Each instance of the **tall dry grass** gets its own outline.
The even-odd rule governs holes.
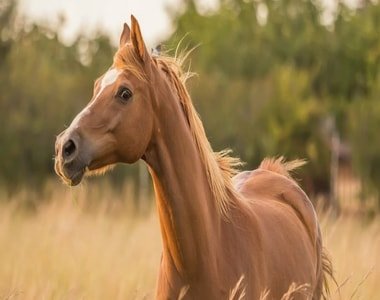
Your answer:
[[[337,219],[322,218],[322,232],[324,239],[325,246],[330,254],[333,263],[334,271],[338,287],[331,282],[332,299],[361,299],[365,300],[380,299],[380,216],[370,220],[356,215],[342,216]]]
[[[159,227],[154,209],[137,216],[133,208],[133,196],[129,188],[115,192],[106,184],[88,185],[83,187],[72,189],[56,184],[49,184],[44,191],[44,199],[39,199],[27,190],[21,190],[10,199],[0,199],[0,299],[150,299],[154,297],[154,290],[161,250]],[[368,222],[358,217],[342,217],[336,220],[326,217],[322,218],[322,229],[326,246],[333,260],[337,280],[340,285],[339,289],[331,285],[332,299],[380,299],[380,217]],[[243,289],[239,288],[235,291],[238,299]]]
[[[131,193],[127,190],[118,195],[104,185],[72,190],[66,187],[58,186],[50,189],[45,193],[49,199],[43,199],[42,203],[34,208],[34,204],[25,205],[28,191],[22,191],[7,204],[1,203],[0,208],[0,299],[133,299],[152,298],[154,294],[155,279],[160,257],[160,236],[157,221],[152,213],[136,218],[130,206],[133,201],[121,201],[122,197],[131,198]],[[106,201],[99,201],[103,196]]]

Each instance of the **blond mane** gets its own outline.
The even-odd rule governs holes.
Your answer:
[[[153,62],[165,73],[169,81],[176,90],[193,138],[196,144],[206,171],[209,184],[218,206],[220,213],[225,216],[228,216],[228,212],[233,200],[238,197],[232,183],[232,178],[238,171],[238,167],[242,165],[240,159],[229,156],[230,150],[225,150],[218,152],[214,152],[208,140],[201,120],[193,104],[185,85],[186,81],[194,74],[183,71],[182,66],[187,54],[180,56],[172,57],[161,55],[152,57]],[[114,58],[114,63],[116,67],[125,69],[131,72],[139,78],[147,80],[146,76],[137,60],[136,56],[130,47],[127,45],[117,52]]]

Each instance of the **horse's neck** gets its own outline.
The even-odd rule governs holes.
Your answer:
[[[218,251],[220,218],[206,175],[199,153],[182,112],[179,106],[158,119],[154,144],[150,147],[145,156],[153,179],[160,222],[163,242],[163,263],[172,265],[182,277],[193,277],[207,268],[211,271],[216,271]]]

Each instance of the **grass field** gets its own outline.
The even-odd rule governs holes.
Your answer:
[[[0,299],[151,299],[154,295],[154,290],[161,249],[160,233],[157,218],[153,208],[148,212],[137,217],[132,206],[132,194],[128,188],[117,193],[113,192],[107,185],[88,186],[72,189],[59,185],[48,185],[43,193],[45,198],[37,204],[36,196],[25,190],[20,191],[10,199],[0,199]],[[380,299],[380,217],[375,218],[371,221],[365,221],[356,216],[343,216],[335,221],[322,216],[322,229],[326,245],[333,260],[337,280],[340,286],[340,292],[332,285],[332,299]]]

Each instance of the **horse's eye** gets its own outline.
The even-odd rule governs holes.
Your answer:
[[[130,89],[126,87],[121,87],[118,92],[117,95],[122,101],[126,101],[130,99],[132,97],[132,93]]]

